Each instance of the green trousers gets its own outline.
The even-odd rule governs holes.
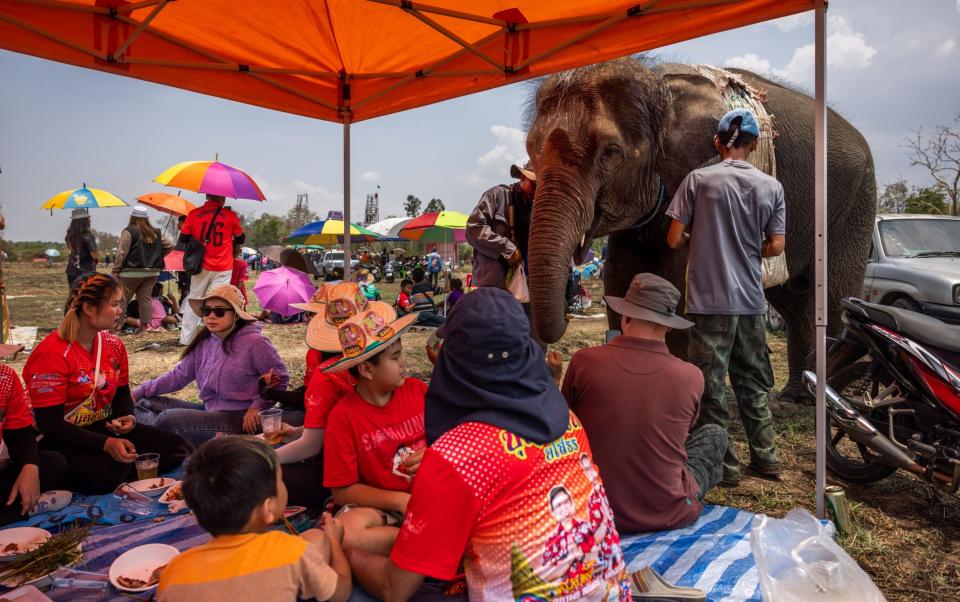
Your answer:
[[[703,373],[705,385],[697,427],[704,424],[717,424],[727,429],[730,417],[725,397],[725,379],[728,373],[748,440],[751,462],[762,467],[779,466],[779,456],[774,437],[773,420],[768,404],[768,394],[773,385],[773,377],[766,340],[765,321],[763,315],[712,315],[692,314],[687,317],[696,324],[690,330],[688,357]],[[723,478],[727,480],[740,478],[739,463],[731,440],[727,448],[723,463]]]

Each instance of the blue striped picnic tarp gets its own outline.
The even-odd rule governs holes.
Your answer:
[[[749,536],[753,514],[742,510],[718,506],[706,506],[699,520],[684,529],[626,536],[621,541],[630,572],[650,565],[669,582],[706,590],[710,602],[733,601],[762,601],[755,563],[750,551]],[[192,515],[165,516],[161,523],[148,518],[133,523],[94,528],[84,547],[85,551],[81,570],[106,573],[114,559],[127,550],[146,543],[166,543],[183,551],[205,542],[210,538],[199,526]],[[115,590],[95,591],[67,587],[54,589],[47,594],[55,601],[88,601],[121,599]],[[373,600],[358,590],[352,599],[356,602]],[[438,595],[425,592],[414,599],[441,599]],[[447,597],[446,601],[455,602],[455,598]]]

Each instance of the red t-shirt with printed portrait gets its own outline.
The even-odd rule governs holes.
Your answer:
[[[353,391],[356,381],[348,371],[327,374],[322,371],[343,358],[340,354],[318,364],[309,380],[304,396],[305,413],[304,428],[323,429],[327,427],[329,415],[336,403],[349,393]]]
[[[463,557],[471,601],[519,600],[524,602],[589,600],[627,602],[632,598],[619,540],[583,427],[571,412],[567,431],[557,440],[544,445],[531,443],[501,428],[478,422],[463,423],[447,432],[428,448],[417,474],[407,512],[390,559],[401,569],[444,580],[453,578]]]
[[[38,408],[64,405],[64,419],[78,426],[85,426],[110,417],[112,412],[112,401],[118,388],[129,384],[127,355],[124,345],[117,336],[102,331],[96,339],[90,354],[78,344],[64,341],[55,329],[40,343],[30,355],[23,371],[24,381],[33,407]],[[94,384],[96,358],[98,347],[102,343],[103,347],[100,362],[99,383]]]
[[[5,430],[14,430],[30,427],[33,423],[29,402],[25,395],[19,376],[13,369],[4,364],[0,364],[0,440]]]
[[[358,483],[387,490],[410,492],[413,479],[400,470],[400,464],[408,456],[426,447],[424,424],[424,401],[427,384],[415,378],[407,378],[402,386],[395,390],[390,401],[383,407],[374,406],[351,390],[338,402],[329,415],[324,443],[324,486],[332,488],[349,486]]]

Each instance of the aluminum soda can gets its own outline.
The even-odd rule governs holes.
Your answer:
[[[824,491],[828,513],[840,533],[848,535],[853,533],[853,525],[848,502],[842,487],[834,485],[835,486],[827,486]]]

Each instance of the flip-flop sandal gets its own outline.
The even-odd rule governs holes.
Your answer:
[[[696,588],[681,587],[673,585],[667,582],[655,571],[651,567],[647,566],[631,574],[630,577],[633,600],[648,602],[654,601],[661,602],[707,602],[706,592]]]

